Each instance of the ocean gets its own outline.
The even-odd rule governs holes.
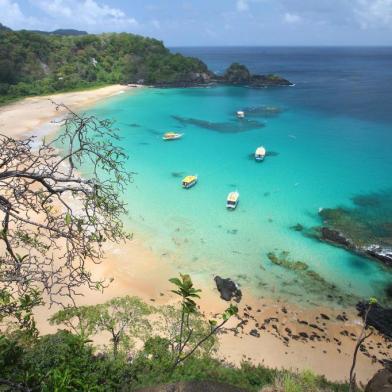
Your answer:
[[[361,298],[376,296],[387,303],[385,287],[392,282],[392,272],[380,263],[318,241],[304,234],[322,223],[318,213],[319,208],[356,207],[353,200],[375,194],[381,202],[376,206],[369,204],[366,209],[377,209],[381,225],[392,221],[392,211],[382,200],[390,201],[392,190],[392,48],[254,48],[250,47],[196,48],[170,48],[176,52],[202,59],[213,72],[221,73],[233,62],[243,63],[256,73],[276,73],[292,81],[296,86],[259,89],[225,86],[205,88],[170,89],[142,89],[114,97],[90,109],[97,115],[114,119],[122,137],[121,144],[129,154],[128,169],[136,174],[125,195],[130,213],[125,219],[129,229],[142,238],[162,262],[171,264],[178,272],[189,273],[211,285],[214,276],[230,277],[259,297],[272,297],[307,305],[349,306]],[[225,205],[227,193],[234,190],[240,191],[240,201],[236,211],[227,211]],[[198,184],[188,191],[181,188],[181,178],[188,174],[198,174]],[[169,142],[162,141],[162,134],[169,130],[185,133],[181,140]],[[252,155],[260,144],[267,148],[268,154],[262,163],[255,162]],[[235,111],[244,109],[249,113],[245,121],[236,120]],[[297,260],[307,264],[306,270],[291,268]],[[297,223],[306,228],[303,232],[292,229]],[[270,262],[273,255],[277,256],[281,265]]]

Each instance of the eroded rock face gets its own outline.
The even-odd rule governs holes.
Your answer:
[[[372,326],[387,337],[392,338],[392,308],[387,308],[377,304],[371,306],[368,316],[368,324]],[[360,302],[355,306],[359,312],[360,316],[364,317],[368,304],[364,302]]]
[[[220,292],[221,298],[227,301],[233,300],[239,303],[242,297],[242,293],[237,284],[229,278],[225,279],[218,276],[217,275],[214,279],[218,290]]]
[[[137,390],[136,392],[203,392],[246,392],[245,390],[231,385],[210,381],[190,381],[186,382],[180,382],[161,386],[153,387],[149,387]]]
[[[384,368],[386,369],[379,370],[373,377],[369,382],[366,387],[365,392],[392,392],[392,370],[389,368]]]
[[[372,257],[377,259],[389,266],[392,266],[392,248],[387,248],[375,245],[371,245],[365,249],[365,252]]]

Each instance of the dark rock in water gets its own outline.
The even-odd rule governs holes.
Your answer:
[[[232,299],[239,303],[242,297],[242,293],[235,282],[234,282],[229,278],[225,279],[218,276],[217,275],[214,279],[218,290],[220,292],[221,298],[227,301],[229,301]]]
[[[390,267],[392,266],[392,188],[375,193],[360,195],[353,197],[354,207],[348,207],[324,208],[319,210],[319,215],[323,222],[323,226],[315,229],[314,236],[320,240],[344,247],[348,250],[365,257],[375,259]],[[308,236],[312,236],[310,232]]]
[[[387,308],[382,306],[378,304],[373,304],[368,314],[368,324],[376,328],[379,332],[383,334],[389,338],[392,338],[392,308]],[[360,316],[363,318],[365,314],[368,304],[365,302],[360,302],[355,306],[359,312]]]
[[[392,248],[384,248],[380,246],[374,245],[372,245],[366,248],[365,249],[365,253],[372,257],[376,258],[384,263],[389,266],[392,266]]]
[[[293,84],[287,80],[276,75],[263,75],[251,74],[247,67],[241,64],[237,63],[233,63],[226,71],[223,76],[218,81],[228,84],[233,85],[255,87],[280,86],[289,86]]]
[[[392,370],[391,368],[387,366],[387,367],[378,371],[372,378],[367,385],[365,389],[365,392],[392,392]]]
[[[322,226],[321,231],[322,240],[328,241],[333,243],[336,244],[347,247],[351,247],[351,243],[346,237],[342,235],[339,231],[331,229],[327,227],[323,227]]]
[[[241,388],[236,387],[228,384],[220,383],[213,381],[182,381],[176,383],[159,386],[151,387],[147,387],[135,390],[138,392],[246,392],[246,390]]]
[[[241,64],[237,63],[234,63],[230,65],[230,66],[225,72],[223,76],[223,80],[227,83],[228,83],[236,85],[245,85],[249,83],[251,79],[251,74],[247,67]]]
[[[292,230],[300,232],[303,231],[304,227],[300,224],[298,223],[295,225],[290,227],[291,230],[292,228]]]
[[[197,70],[193,70],[188,72],[179,72],[170,80],[162,80],[153,84],[154,87],[161,87],[176,88],[202,86],[207,86],[223,84],[229,85],[251,87],[260,88],[260,87],[283,86],[292,86],[293,84],[289,81],[277,75],[261,75],[251,74],[247,67],[238,63],[234,63],[228,68],[223,76],[219,76],[208,70],[207,66],[200,61],[198,61]]]
[[[330,317],[328,315],[321,313],[320,315],[322,319],[326,320],[330,320]]]

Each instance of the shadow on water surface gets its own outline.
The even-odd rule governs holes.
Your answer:
[[[262,105],[263,106],[258,106],[243,108],[243,110],[246,114],[246,116],[259,117],[268,118],[275,117],[282,113],[284,111],[283,110],[277,107],[270,106],[266,106]]]
[[[237,133],[249,131],[262,128],[266,125],[258,121],[252,120],[242,120],[240,121],[236,120],[228,122],[212,122],[204,120],[197,119],[191,118],[186,118],[179,116],[172,115],[172,119],[173,118],[183,125],[193,125],[202,128],[222,133]]]

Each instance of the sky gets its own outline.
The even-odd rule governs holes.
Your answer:
[[[332,45],[392,45],[392,0],[110,0],[0,0],[0,22],[13,29],[36,29],[49,31],[60,28],[73,28],[87,31],[91,33],[110,32],[131,32],[163,40],[167,46],[208,46],[237,45],[260,46],[281,45],[292,46],[311,45],[315,46]]]

